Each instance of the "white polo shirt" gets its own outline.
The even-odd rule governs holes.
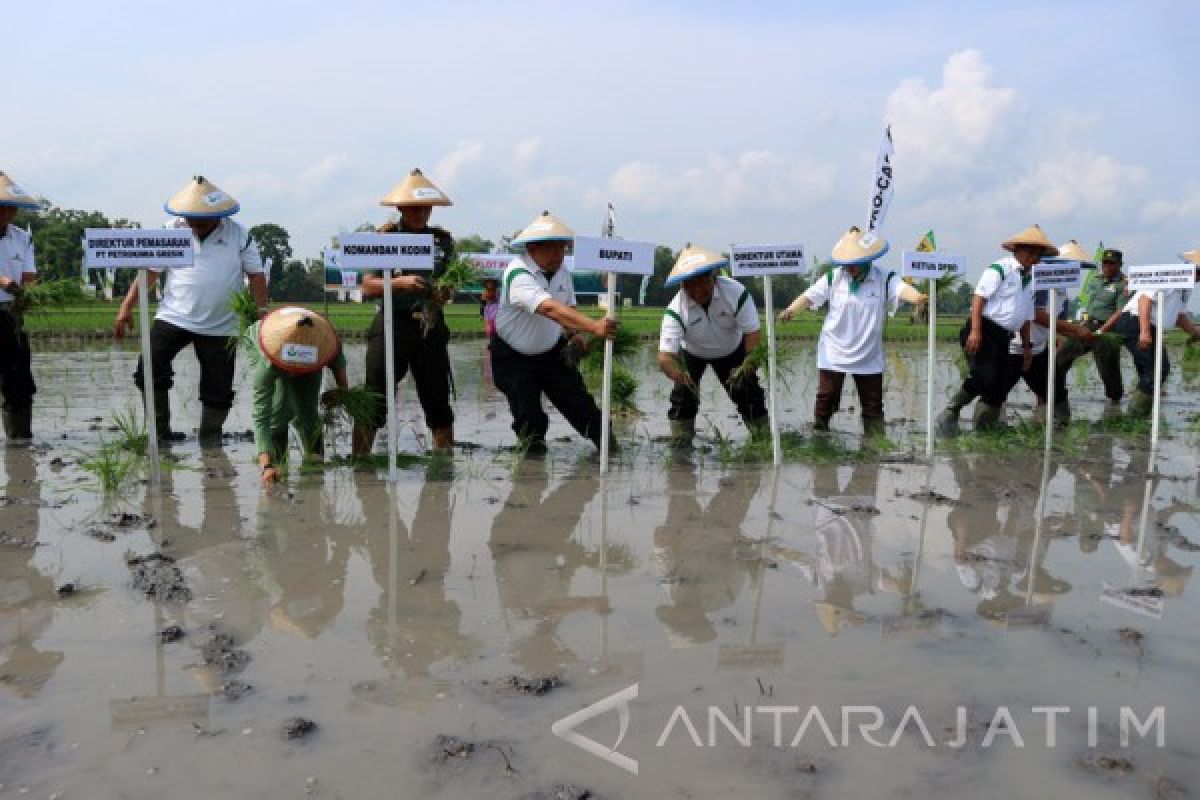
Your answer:
[[[535,312],[545,300],[554,300],[569,306],[576,306],[576,300],[570,273],[563,265],[551,276],[547,277],[528,256],[520,256],[513,259],[504,273],[498,310],[496,316],[496,333],[503,341],[515,350],[526,355],[538,355],[551,350],[563,335],[562,325]]]
[[[1048,343],[1049,333],[1049,328],[1038,323],[1035,316],[1031,316],[1030,333],[1030,338],[1032,354],[1039,355],[1044,351]],[[1049,290],[1041,290],[1034,293],[1034,303],[1035,315],[1037,309],[1047,309],[1049,301]],[[1010,354],[1023,355],[1023,345],[1019,332],[1014,334],[1010,342]],[[1051,323],[1061,317],[1067,306],[1068,300],[1065,292],[1060,292],[1057,313],[1052,314]]]
[[[852,280],[844,269],[835,268],[822,275],[803,293],[814,310],[829,305],[818,343],[818,368],[854,374],[878,374],[884,372],[883,329],[888,310],[896,301],[903,282],[892,272],[886,272],[872,265],[855,291],[851,291]]]
[[[165,286],[155,318],[200,335],[217,336],[235,336],[238,329],[237,315],[229,308],[231,295],[243,289],[245,275],[263,274],[262,255],[244,227],[231,219],[225,217],[205,240],[201,241],[193,235],[194,263],[191,267],[173,267],[165,272],[158,270]],[[182,218],[168,224],[184,229],[187,225]]]
[[[684,290],[680,290],[666,308],[660,328],[660,352],[675,354],[682,348],[692,355],[705,359],[716,359],[729,355],[739,348],[745,335],[759,331],[760,325],[754,302],[748,289],[732,278],[718,275],[712,298],[707,309],[691,300]]]
[[[974,294],[985,299],[983,315],[1012,333],[1017,332],[1025,322],[1034,316],[1032,274],[1025,275],[1015,257],[1003,258],[987,267],[978,281]]]
[[[1164,292],[1163,321],[1163,334],[1176,327],[1179,314],[1187,312],[1193,290],[1172,289]],[[1149,296],[1151,300],[1150,316],[1151,326],[1157,323],[1156,291],[1140,290],[1133,295],[1123,310],[1136,318],[1139,314],[1139,301],[1142,296]]]
[[[14,225],[8,225],[4,236],[0,238],[0,274],[20,284],[24,274],[36,274],[33,245],[30,233]],[[0,289],[0,302],[9,302],[13,300],[12,294]]]

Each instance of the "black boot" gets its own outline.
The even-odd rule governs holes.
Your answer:
[[[6,438],[9,443],[16,444],[27,443],[32,440],[31,422],[32,418],[32,408],[2,412],[2,422]]]
[[[204,405],[202,408],[200,425],[198,431],[198,438],[201,447],[220,447],[222,443],[222,428],[230,410]]]

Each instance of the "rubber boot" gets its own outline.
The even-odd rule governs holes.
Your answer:
[[[877,417],[863,416],[862,421],[864,435],[868,437],[879,437],[886,436],[886,427],[885,418],[881,416]]]
[[[1115,400],[1107,397],[1102,415],[1103,419],[1111,419],[1119,417],[1121,414],[1121,407],[1119,399]]]
[[[374,427],[355,424],[352,433],[352,457],[357,459],[369,457],[372,452],[378,429]]]
[[[432,429],[433,451],[452,451],[454,443],[454,430],[452,426],[443,427]]]
[[[1036,427],[1044,427],[1046,423],[1047,407],[1046,403],[1038,402],[1034,410],[1031,420],[1032,425]]]
[[[222,428],[230,410],[204,405],[201,411],[201,419],[198,431],[199,444],[202,448],[211,447],[218,447],[222,445]]]
[[[1060,430],[1068,427],[1071,420],[1071,415],[1070,406],[1065,402],[1055,404],[1054,417],[1054,422],[1055,428]]]
[[[1003,406],[993,406],[980,401],[976,409],[974,423],[976,431],[998,431],[1006,428],[1003,419],[1004,410]]]
[[[1129,400],[1127,412],[1129,416],[1141,418],[1149,417],[1153,410],[1153,396],[1137,388],[1131,395]]]
[[[935,430],[938,435],[951,438],[959,433],[959,416],[963,408],[974,399],[960,388],[951,398],[947,406],[937,417],[935,423]]]
[[[167,390],[154,390],[155,414],[155,428],[158,441],[163,444],[169,444],[182,438],[182,436],[177,436],[171,429],[171,417],[169,393]]]
[[[683,419],[681,420],[670,420],[670,435],[673,444],[680,445],[690,445],[693,441],[695,434],[695,419]]]
[[[830,417],[814,417],[813,430],[815,432],[828,432],[830,429]]]
[[[2,416],[6,440],[9,444],[24,444],[32,441],[31,423],[32,419],[32,408],[4,412]]]

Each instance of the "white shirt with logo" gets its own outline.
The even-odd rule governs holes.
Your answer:
[[[666,308],[660,328],[660,352],[675,354],[682,348],[692,355],[705,359],[717,359],[729,355],[739,348],[746,334],[757,332],[761,327],[753,299],[748,290],[736,280],[719,275],[708,308],[692,301],[685,291],[680,290]]]
[[[4,236],[0,238],[0,275],[11,279],[18,284],[22,283],[23,274],[36,274],[32,238],[28,232],[14,225],[8,225]],[[10,302],[15,298],[9,293],[0,289],[0,302]]]
[[[1035,293],[1034,300],[1035,315],[1031,317],[1030,334],[1031,351],[1033,355],[1040,355],[1047,347],[1049,335],[1049,328],[1040,324],[1036,321],[1036,309],[1047,309],[1049,302],[1049,290],[1042,290]],[[1067,307],[1068,301],[1065,291],[1060,291],[1057,313],[1053,313],[1050,320],[1052,324],[1060,317]],[[1023,344],[1019,332],[1014,334],[1010,342],[1010,354],[1023,355]]]
[[[844,268],[835,268],[822,275],[804,293],[812,309],[829,306],[818,342],[818,369],[854,374],[878,374],[884,372],[883,330],[889,308],[897,301],[902,282],[891,272],[886,272],[872,265],[854,290],[850,276]]]
[[[985,299],[983,315],[1012,333],[1018,332],[1025,322],[1033,318],[1034,310],[1032,275],[1024,273],[1017,259],[1011,256],[1000,259],[987,267],[978,281],[974,294]]]
[[[568,306],[576,306],[576,299],[570,272],[562,265],[548,278],[530,258],[521,256],[513,259],[504,273],[498,310],[496,316],[496,333],[502,340],[516,351],[525,355],[539,355],[552,349],[563,336],[563,327],[553,320],[537,313],[538,308],[545,300],[554,300]]]
[[[229,336],[236,335],[238,327],[236,315],[230,308],[231,296],[243,289],[246,275],[263,273],[262,258],[257,245],[241,225],[225,217],[203,242],[193,234],[194,262],[191,267],[172,267],[159,277],[166,282],[155,318],[198,335]],[[187,223],[180,219],[173,222],[174,227],[185,228]]]
[[[1163,333],[1173,330],[1177,325],[1178,318],[1181,313],[1187,313],[1193,290],[1171,289],[1163,292],[1164,299],[1163,312]],[[1124,308],[1124,312],[1130,314],[1135,318],[1139,316],[1139,303],[1141,297],[1147,296],[1151,299],[1150,316],[1151,325],[1155,325],[1157,321],[1157,291],[1149,290],[1140,290],[1133,295]]]

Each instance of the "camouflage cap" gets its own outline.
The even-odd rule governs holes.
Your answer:
[[[1115,249],[1104,249],[1102,255],[1102,262],[1114,262],[1118,264],[1123,264],[1123,255],[1122,251]]]

